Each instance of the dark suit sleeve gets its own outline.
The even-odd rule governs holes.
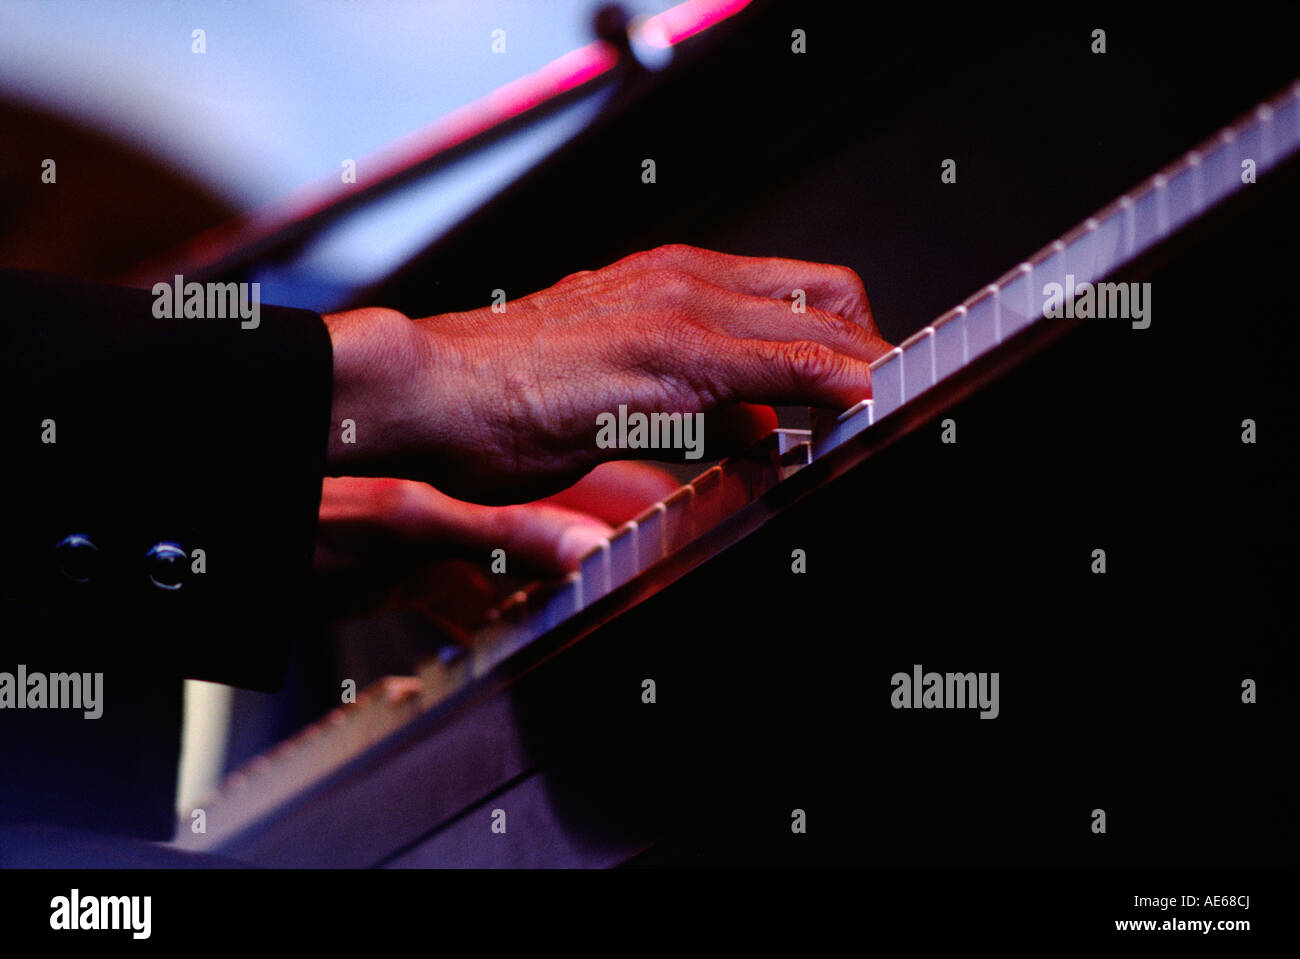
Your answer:
[[[103,670],[110,705],[114,672],[167,679],[198,678],[271,691],[282,683],[290,640],[303,623],[330,416],[332,357],[328,331],[316,313],[261,305],[258,326],[246,329],[240,317],[158,318],[154,292],[89,285],[30,273],[0,271],[0,406],[5,474],[3,601],[6,606],[0,670],[12,670],[15,662],[46,663],[80,671]]]

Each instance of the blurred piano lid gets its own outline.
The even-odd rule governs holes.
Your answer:
[[[609,72],[618,58],[610,46],[592,40],[592,17],[600,5],[584,0],[560,0],[546,5],[510,0],[451,7],[404,0],[386,3],[382,18],[353,3],[297,1],[252,9],[213,1],[183,5],[89,5],[71,0],[52,1],[0,10],[0,79],[9,95],[143,147],[229,200],[242,216],[156,265],[162,270],[197,274],[250,243],[399,174]],[[600,111],[609,91],[592,90],[563,109],[425,177],[331,229],[294,267],[260,275],[268,300],[326,309],[347,290],[386,274],[567,139]],[[660,47],[685,38],[745,7],[750,0],[637,0],[624,6]],[[357,163],[357,185],[342,184],[339,170],[346,159]],[[495,30],[504,30],[505,55],[491,51]],[[202,29],[206,52],[192,53],[193,33]]]

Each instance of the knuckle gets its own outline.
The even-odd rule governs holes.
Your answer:
[[[841,301],[845,306],[845,312],[870,316],[869,302],[864,282],[856,271],[844,266],[833,266],[833,280],[841,292],[840,297]]]
[[[709,251],[682,243],[672,243],[655,247],[633,255],[637,268],[654,270],[669,269],[688,270],[704,268],[713,254]]]
[[[382,482],[376,497],[380,511],[390,522],[400,524],[408,522],[420,513],[423,504],[418,485],[403,479],[387,479]]]
[[[849,267],[841,265],[831,265],[832,276],[839,282],[846,286],[858,288],[863,288],[863,281],[857,272]]]
[[[657,323],[653,324],[651,341],[655,351],[669,363],[680,361],[703,354],[708,348],[710,338],[709,331],[696,321],[688,311],[673,310],[662,314]]]
[[[654,310],[642,316],[637,324],[629,328],[627,336],[629,362],[661,368],[666,365],[670,356],[683,340],[690,335],[688,317],[674,310]]]
[[[638,271],[622,279],[626,293],[634,306],[639,303],[657,296],[662,292],[663,287],[661,274],[656,271]]]
[[[672,243],[661,245],[645,252],[652,260],[659,262],[681,262],[691,258],[699,252],[696,248],[680,243]]]
[[[673,321],[675,338],[673,348],[681,350],[689,356],[699,357],[709,355],[716,350],[717,338],[709,329],[688,315],[678,314]]]
[[[834,264],[828,264],[824,267],[828,281],[845,295],[865,297],[865,285],[860,275],[853,269],[846,266]]]
[[[650,271],[666,268],[680,260],[676,245],[663,245],[636,253],[631,259],[637,268]]]
[[[839,356],[833,350],[814,341],[797,341],[787,345],[783,358],[786,369],[796,383],[804,384],[818,382],[834,374],[841,362]]]
[[[824,337],[834,342],[853,341],[857,340],[862,332],[860,327],[839,315],[821,310],[810,310],[806,315]]]
[[[684,270],[669,268],[655,271],[649,278],[656,289],[671,296],[678,297],[694,295],[700,291],[704,284],[695,276]]]
[[[713,363],[725,352],[721,339],[686,313],[676,311],[667,315],[651,329],[647,342],[651,354],[642,367],[678,392],[684,388],[687,393],[696,396],[713,393],[718,385],[712,382]]]

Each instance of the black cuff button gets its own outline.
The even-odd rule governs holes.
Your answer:
[[[178,544],[164,541],[156,544],[150,549],[146,557],[146,563],[151,583],[156,587],[165,590],[172,591],[180,589],[183,584],[188,556]]]
[[[99,550],[89,538],[82,534],[72,534],[62,539],[55,547],[55,553],[60,572],[64,578],[74,583],[83,584],[88,582],[98,573],[100,566]]]

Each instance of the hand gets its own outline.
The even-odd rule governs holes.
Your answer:
[[[547,289],[508,303],[503,314],[487,308],[414,320],[387,309],[356,310],[326,317],[335,349],[335,390],[329,460],[331,472],[380,473],[426,480],[457,497],[490,504],[530,499],[569,485],[599,462],[638,453],[597,448],[597,416],[626,405],[631,412],[706,413],[706,458],[713,459],[757,439],[775,423],[772,414],[739,403],[804,403],[844,409],[871,394],[870,362],[892,348],[878,334],[861,280],[846,268],[779,259],[741,257],[670,245],[631,256],[601,270],[576,273]],[[346,417],[356,423],[356,443],[344,443],[340,424]],[[806,312],[792,309],[795,289],[806,294]]]
[[[673,477],[645,463],[611,462],[598,467],[576,485],[541,502],[504,506],[484,506],[453,499],[423,483],[399,479],[350,477],[328,478],[324,481],[315,559],[321,605],[334,615],[369,613],[397,604],[413,604],[425,610],[451,634],[476,624],[485,612],[522,582],[534,577],[556,576],[577,568],[580,558],[618,526],[681,485]],[[490,570],[492,551],[505,550],[506,576],[493,575]]]

